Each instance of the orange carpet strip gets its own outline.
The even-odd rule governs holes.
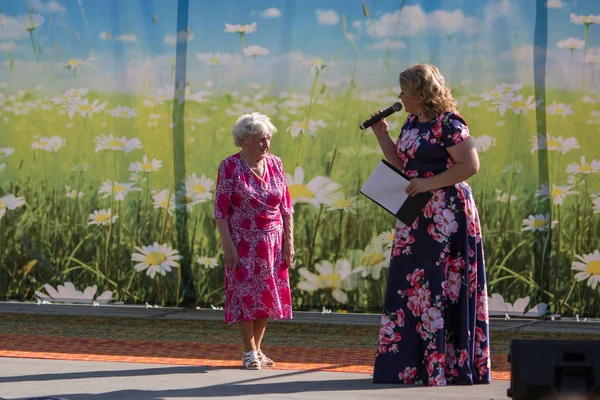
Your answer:
[[[138,340],[86,338],[31,335],[10,335],[0,335],[0,357],[32,358],[41,359],[120,362],[198,366],[206,366],[218,368],[227,367],[241,367],[241,353],[239,344],[234,344]],[[269,345],[262,350],[277,362],[275,369],[288,370],[307,370],[372,374],[375,353],[373,349],[352,348],[317,347]],[[503,380],[510,379],[510,368],[505,355],[492,356],[493,367],[492,371],[493,379]]]

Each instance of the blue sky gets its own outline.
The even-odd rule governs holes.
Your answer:
[[[258,78],[281,73],[281,68],[290,68],[290,62],[272,61],[287,54],[298,52],[309,58],[319,57],[334,61],[339,71],[337,76],[343,76],[356,56],[341,26],[342,15],[346,17],[348,32],[359,50],[360,69],[367,79],[370,72],[383,82],[398,74],[396,69],[420,61],[438,63],[460,79],[466,79],[475,72],[491,72],[500,79],[518,79],[527,74],[527,47],[532,45],[535,19],[535,0],[407,0],[399,13],[400,0],[373,0],[365,2],[370,14],[367,20],[363,14],[360,0],[222,0],[218,1],[190,0],[189,28],[194,38],[188,43],[189,68],[197,77],[210,78],[210,70],[195,57],[197,53],[227,53],[237,56],[241,53],[239,35],[224,32],[225,24],[242,24],[257,23],[257,31],[245,36],[245,46],[258,45],[269,50],[269,55],[257,62]],[[6,21],[28,12],[32,8],[46,19],[44,24],[34,32],[36,42],[42,46],[41,60],[54,63],[71,58],[95,57],[99,69],[116,74],[123,68],[135,69],[137,60],[151,58],[150,63],[158,65],[169,55],[175,55],[175,44],[166,42],[166,36],[176,34],[177,0],[81,0],[81,9],[77,0],[0,0],[0,11]],[[583,26],[570,23],[569,13],[600,15],[600,0],[552,0],[549,10],[549,50],[556,53],[549,57],[549,63],[560,63],[564,54],[568,59],[568,51],[557,49],[556,42],[570,37],[583,38]],[[8,58],[7,49],[12,49],[12,58],[24,63],[33,61],[34,57],[28,35],[17,38],[3,30],[0,22],[0,61],[4,65]],[[600,50],[600,25],[591,25],[588,46],[594,52]],[[264,10],[276,8],[281,16],[268,18],[262,15]],[[384,67],[384,63],[391,73],[372,73]],[[110,33],[111,40],[106,40],[106,33],[101,39],[101,32]]]

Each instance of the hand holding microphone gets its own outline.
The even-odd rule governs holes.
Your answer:
[[[365,121],[360,125],[360,129],[363,130],[375,124],[384,118],[402,109],[402,103],[396,102],[391,106],[384,110],[379,112],[380,113],[375,114],[369,119]]]

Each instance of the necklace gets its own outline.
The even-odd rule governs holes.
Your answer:
[[[263,161],[263,175],[262,177],[257,174],[255,170],[251,167],[241,152],[239,152],[240,156],[244,162],[255,176],[260,180],[261,184],[260,184],[262,189],[266,189],[267,187],[267,183],[263,178],[266,172],[266,166],[264,162],[264,159],[260,161]]]

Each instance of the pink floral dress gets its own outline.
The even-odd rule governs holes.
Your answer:
[[[411,227],[397,221],[389,270],[373,378],[375,383],[398,383],[440,386],[451,384],[468,384],[487,383],[491,382],[487,288],[483,246],[478,214],[470,187],[465,181],[455,185],[434,190],[433,197]],[[426,123],[420,123],[415,115],[409,115],[401,130],[397,143],[397,152],[403,161],[405,173],[411,177],[428,177],[441,173],[455,165],[447,149],[471,137],[465,121],[456,113],[445,113]]]
[[[218,172],[214,210],[214,218],[227,218],[231,235],[239,255],[239,264],[235,271],[225,270],[225,323],[232,323],[265,318],[280,319],[292,319],[291,295],[289,283],[288,267],[282,259],[283,231],[282,216],[293,214],[293,208],[281,160],[272,154],[267,154],[265,171],[262,182],[249,168],[237,152],[221,162]]]

